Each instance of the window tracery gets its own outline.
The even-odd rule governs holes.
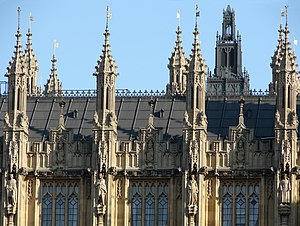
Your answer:
[[[168,225],[168,184],[163,182],[155,182],[144,181],[140,182],[133,182],[131,185],[131,226],[153,226],[155,225],[162,226]]]
[[[77,182],[44,182],[42,186],[42,226],[78,226],[78,198],[79,190]]]
[[[232,226],[230,225],[239,226],[255,226],[259,224],[259,183],[255,182],[239,182],[232,181],[228,182],[223,182],[222,185],[222,226]]]

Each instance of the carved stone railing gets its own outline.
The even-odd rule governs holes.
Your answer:
[[[264,91],[260,89],[258,90],[254,89],[246,92],[222,92],[224,93],[208,92],[207,90],[207,96],[246,96],[244,97],[249,96],[268,96],[270,94],[268,89]]]
[[[81,90],[65,90],[57,91],[49,93],[42,93],[32,94],[29,96],[36,97],[42,97],[46,96],[51,97],[96,97],[97,93],[97,91],[92,89],[83,90],[85,89]],[[119,97],[142,97],[161,96],[165,96],[166,94],[164,90],[161,91],[157,90],[156,91],[152,90],[149,91],[135,90],[132,91],[128,89],[116,89],[116,96]],[[221,94],[212,92],[206,92],[207,96],[268,96],[270,91],[266,90],[264,91],[260,89],[258,90],[254,89],[247,92],[241,93],[242,92],[235,93],[225,92]],[[0,81],[0,97],[4,95],[4,97],[8,95],[8,83],[5,81]]]

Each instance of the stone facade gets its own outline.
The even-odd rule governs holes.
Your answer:
[[[116,64],[112,56],[109,41],[109,9],[107,9],[107,22],[104,35],[105,39],[101,56],[97,63],[95,72],[97,91],[83,97],[69,96],[63,92],[57,75],[54,55],[50,80],[55,77],[55,86],[43,94],[36,89],[37,60],[30,60],[34,54],[28,55],[33,52],[30,30],[28,36],[28,50],[22,53],[20,24],[17,31],[17,44],[6,75],[8,79],[8,95],[0,97],[0,111],[3,124],[0,137],[1,191],[0,226],[72,225],[114,226],[147,225],[191,226],[196,225],[300,225],[300,166],[297,103],[298,85],[296,57],[290,46],[288,20],[284,28],[280,23],[278,44],[271,63],[273,79],[270,85],[270,95],[254,96],[249,93],[248,75],[242,75],[241,68],[240,43],[235,36],[234,11],[229,7],[224,11],[223,34],[217,41],[217,57],[215,77],[227,70],[230,75],[243,76],[233,82],[239,87],[239,95],[227,93],[225,97],[220,92],[207,94],[214,84],[215,78],[207,78],[208,72],[200,47],[198,24],[199,13],[197,8],[193,43],[190,58],[186,59],[181,42],[181,31],[178,25],[176,46],[169,63],[170,79],[165,95],[138,95],[116,96],[116,80],[118,76]],[[227,44],[237,57],[227,65],[219,67],[219,56]]]

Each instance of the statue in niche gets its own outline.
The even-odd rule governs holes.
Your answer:
[[[195,206],[197,205],[198,195],[198,191],[199,193],[197,182],[195,178],[195,174],[194,176],[192,173],[191,178],[188,185],[188,206]]]
[[[237,163],[243,165],[245,162],[245,144],[243,140],[239,140],[237,143]]]
[[[101,206],[105,206],[106,200],[107,191],[106,184],[103,174],[99,174],[99,176],[97,180],[96,186],[97,190],[97,204]]]
[[[21,112],[20,112],[18,116],[18,126],[21,127],[27,127],[28,125],[28,118],[26,114],[27,113]]]
[[[154,161],[154,142],[151,140],[149,140],[146,145],[146,153],[145,151],[146,157],[146,163],[149,163]]]
[[[207,118],[204,112],[202,111],[200,111],[197,116],[197,122],[199,126],[206,127],[207,125]]]
[[[189,116],[187,111],[185,111],[184,116],[184,120],[183,120],[185,125],[187,126],[191,126],[191,123],[189,121]]]
[[[6,187],[7,201],[8,206],[14,207],[16,206],[17,194],[17,183],[14,174],[10,174],[8,178]]]
[[[95,110],[93,118],[93,122],[95,127],[99,127],[99,125],[100,127],[98,114]]]
[[[277,110],[275,114],[275,125],[283,126],[282,122],[280,120],[280,114],[278,110]]]
[[[6,128],[11,127],[11,125],[9,121],[9,115],[7,111],[5,114],[4,120],[4,124]]]
[[[297,127],[299,122],[298,119],[298,117],[295,111],[291,111],[293,112],[290,112],[289,117],[290,125],[295,126]]]
[[[114,126],[117,124],[116,116],[114,112],[112,111],[108,113],[107,118],[107,126],[113,127]]]
[[[290,186],[290,182],[288,176],[285,174],[283,174],[280,182],[281,201],[281,204],[286,204],[290,203],[290,190],[291,190]]]
[[[64,152],[64,142],[61,140],[59,140],[57,144],[56,155],[56,162],[59,166],[59,164],[63,164],[64,162],[65,153]]]

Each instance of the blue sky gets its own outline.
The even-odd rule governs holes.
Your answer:
[[[17,28],[17,6],[21,7],[21,17],[22,43],[25,47],[29,13],[31,12],[35,19],[32,24],[33,40],[33,46],[38,59],[40,68],[38,84],[45,83],[49,76],[53,51],[53,39],[57,40],[59,44],[57,51],[58,71],[64,89],[95,89],[94,67],[101,53],[104,38],[103,33],[105,28],[106,12],[106,6],[110,5],[112,16],[110,23],[110,39],[112,54],[116,61],[120,75],[117,80],[117,88],[121,88],[149,90],[164,89],[169,79],[167,64],[175,45],[177,24],[176,13],[180,9],[181,17],[182,39],[185,52],[188,56],[192,47],[194,25],[195,21],[195,5],[199,4],[201,15],[199,19],[200,36],[202,53],[210,69],[214,69],[215,40],[216,32],[221,30],[222,16],[223,10],[229,3],[236,12],[236,26],[242,36],[243,64],[248,70],[250,74],[251,89],[266,89],[268,84],[271,80],[270,58],[275,50],[277,42],[280,17],[280,9],[289,4],[289,17],[290,39],[292,43],[295,36],[300,42],[300,29],[299,25],[300,17],[300,0],[294,0],[137,0],[92,0],[86,1],[72,0],[0,0],[0,80],[7,80],[4,76],[16,42],[15,35]],[[300,53],[299,46],[296,46],[296,54]]]

